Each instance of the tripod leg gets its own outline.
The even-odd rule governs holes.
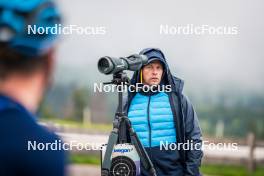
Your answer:
[[[131,127],[130,126],[129,131],[131,138],[131,142],[135,147],[138,153],[141,160],[142,164],[145,169],[149,170],[151,176],[156,176],[156,172],[152,162],[147,154],[146,150],[145,149],[142,145],[137,135]]]
[[[101,175],[104,176],[109,176],[110,169],[111,165],[111,157],[114,146],[116,143],[118,139],[118,131],[117,129],[113,129],[113,130],[110,135],[108,141],[107,148],[106,146],[106,151],[105,153],[103,162],[102,167]]]

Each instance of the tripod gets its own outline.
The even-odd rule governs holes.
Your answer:
[[[110,176],[111,170],[110,171],[111,165],[111,156],[115,145],[118,144],[122,144],[130,142],[131,144],[135,146],[137,152],[140,158],[140,160],[144,168],[150,172],[148,173],[152,176],[156,176],[156,172],[154,168],[153,164],[150,159],[140,141],[136,133],[132,128],[130,120],[128,118],[125,113],[123,109],[123,96],[122,87],[118,92],[118,107],[113,124],[113,129],[110,134],[104,157],[103,164],[102,162],[101,175],[104,176]],[[113,75],[113,79],[111,82],[103,83],[106,84],[111,84],[120,85],[129,84],[129,79],[126,74],[122,71],[118,72]],[[123,176],[128,176],[126,175],[120,175]]]

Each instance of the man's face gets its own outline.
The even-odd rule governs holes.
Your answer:
[[[148,65],[144,66],[142,71],[143,73],[143,83],[149,85],[156,85],[160,84],[163,72],[163,67],[160,61],[152,61],[154,62],[150,62]]]

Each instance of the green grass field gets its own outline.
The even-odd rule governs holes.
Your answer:
[[[85,164],[96,165],[100,165],[100,158],[97,156],[90,155],[88,156],[89,155],[79,154],[71,154],[69,159],[70,161],[70,163],[79,164]]]
[[[205,164],[207,165],[202,165],[201,170],[202,173],[206,175],[213,176],[248,176],[248,174],[246,168],[242,166],[215,165],[211,165]],[[98,165],[99,167],[100,163],[100,160],[98,156],[91,156],[80,154],[74,154],[70,156],[70,162],[76,164],[81,164]],[[258,167],[256,171],[252,176],[264,176],[264,167]]]
[[[201,172],[204,174],[208,175],[221,176],[247,176],[249,175],[247,171],[246,167],[242,166],[238,166],[222,165],[203,165],[201,168]],[[255,170],[257,171],[251,176],[263,176],[264,174],[264,167],[259,167]]]

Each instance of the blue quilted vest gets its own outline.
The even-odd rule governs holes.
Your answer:
[[[162,92],[158,92],[160,93],[154,95],[148,96],[137,93],[132,100],[128,112],[128,118],[130,119],[133,128],[136,132],[140,140],[144,147],[153,147],[160,146],[160,142],[176,143],[176,133],[173,116],[170,104],[169,97],[166,93]]]

